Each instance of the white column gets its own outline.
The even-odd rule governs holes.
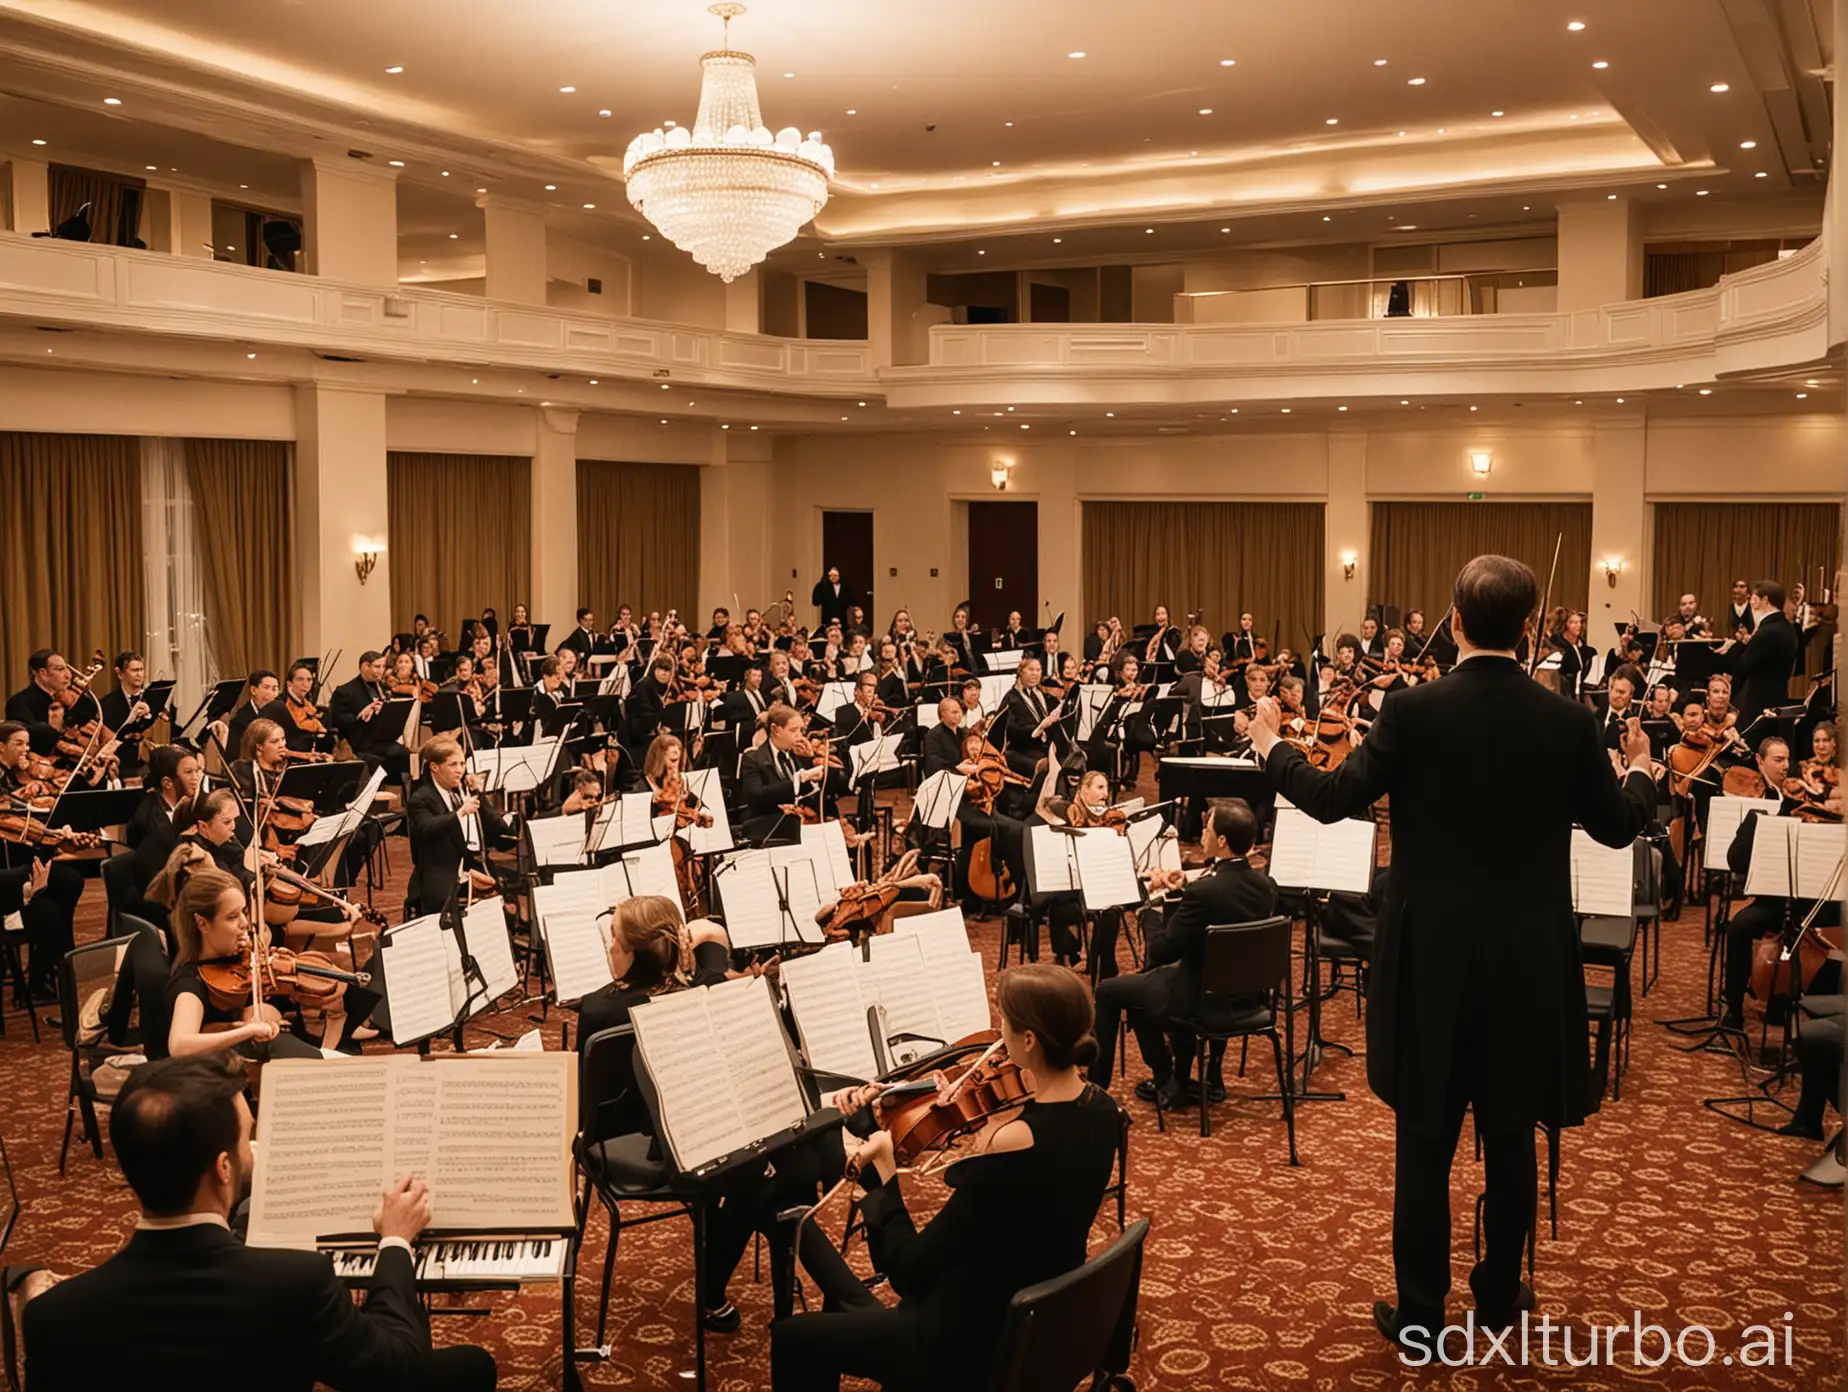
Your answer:
[[[355,569],[356,538],[384,541],[389,531],[386,467],[386,397],[384,393],[304,385],[296,390],[295,549],[301,584],[301,617],[304,652],[317,654],[340,648],[350,664],[362,650],[377,648],[394,629],[390,601],[390,554],[379,550],[375,568],[362,582]]]
[[[916,317],[926,302],[926,273],[922,265],[896,252],[873,252],[866,259],[868,274],[868,335],[873,367],[920,364],[926,360],[925,338]]]
[[[766,605],[772,596],[779,596],[790,582],[773,580],[771,562],[771,446],[761,437],[714,427],[711,431],[707,460],[700,473],[700,619],[706,618],[714,607],[724,606],[740,621],[743,608]]]
[[[396,170],[350,159],[316,157],[301,166],[306,271],[312,275],[376,286],[398,284]]]
[[[537,444],[531,467],[531,547],[533,592],[528,601],[533,621],[551,624],[553,633],[561,637],[570,631],[580,599],[578,588],[577,433],[579,412],[547,406],[538,409]]]
[[[1331,654],[1337,634],[1354,626],[1365,612],[1368,590],[1370,519],[1366,483],[1367,434],[1363,431],[1330,431],[1327,443],[1327,501],[1325,511],[1325,598],[1324,627],[1327,651]],[[1354,557],[1353,575],[1349,578],[1343,556]]]
[[[548,277],[546,211],[545,205],[494,195],[477,198],[477,206],[484,211],[486,250],[486,296],[490,299],[540,306],[548,303]]]
[[[725,297],[725,329],[730,332],[756,334],[762,332],[762,280],[756,268],[724,285]]]
[[[49,215],[48,162],[13,155],[5,166],[7,184],[8,230],[25,234],[50,230]]]
[[[1640,213],[1626,197],[1579,199],[1558,204],[1557,239],[1558,288],[1557,303],[1560,312],[1596,309],[1603,305],[1642,298],[1643,250]]]
[[[1587,627],[1591,642],[1602,650],[1614,640],[1610,624],[1628,621],[1632,613],[1651,614],[1649,588],[1652,583],[1650,509],[1645,500],[1646,422],[1640,417],[1598,420],[1594,427],[1594,477],[1591,562]],[[1606,560],[1618,563],[1614,586],[1607,570]]]

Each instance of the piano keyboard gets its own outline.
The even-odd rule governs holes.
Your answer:
[[[415,1279],[419,1285],[454,1284],[500,1285],[563,1279],[568,1244],[564,1238],[554,1236],[541,1238],[447,1239],[414,1245]],[[323,1248],[332,1260],[336,1275],[348,1283],[369,1281],[377,1263],[377,1249]]]

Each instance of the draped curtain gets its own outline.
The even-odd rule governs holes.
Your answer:
[[[127,245],[137,229],[144,186],[143,181],[127,179],[100,171],[54,164],[48,170],[48,192],[50,225],[53,230],[87,203],[91,206],[87,218],[91,227],[91,241],[98,244]]]
[[[26,685],[26,658],[35,648],[55,647],[76,666],[88,666],[93,649],[102,649],[111,659],[118,650],[143,646],[145,621],[140,443],[133,437],[0,432],[0,681],[8,692]]]
[[[177,722],[189,716],[220,673],[210,648],[205,549],[199,534],[200,523],[187,473],[184,441],[166,437],[145,437],[140,439],[144,592],[146,640],[142,650],[151,680],[172,679],[176,686],[170,704]]]
[[[1324,506],[1318,503],[1174,502],[1087,501],[1082,504],[1084,631],[1068,629],[1069,644],[1075,651],[1093,623],[1117,615],[1127,630],[1148,621],[1156,604],[1167,604],[1174,623],[1183,624],[1187,611],[1202,611],[1202,624],[1216,636],[1235,627],[1240,612],[1251,612],[1260,631],[1294,650],[1306,647],[1306,637],[1321,630],[1324,610]]]
[[[579,599],[607,626],[621,603],[628,603],[641,615],[675,609],[691,628],[698,628],[700,528],[700,472],[696,467],[666,464],[579,460],[577,468]]]
[[[1551,604],[1584,610],[1588,601],[1592,516],[1591,503],[1375,501],[1371,506],[1368,607],[1422,608],[1431,627],[1451,604],[1455,577],[1466,562],[1481,554],[1505,554],[1529,565],[1544,592],[1557,544],[1558,562],[1551,589]]]
[[[296,632],[291,461],[288,444],[275,441],[192,439],[184,441],[186,475],[202,563],[206,636],[217,672],[241,676],[260,666],[279,670],[292,658]]]
[[[513,605],[527,600],[531,581],[531,460],[525,457],[389,452],[387,458],[389,522],[388,557],[394,630],[409,631],[414,614],[425,613],[433,626],[455,637],[461,621],[477,617],[485,607],[495,607],[504,622]]]
[[[1654,510],[1654,618],[1674,612],[1679,595],[1692,591],[1699,599],[1702,612],[1710,616],[1729,604],[1732,581],[1776,580],[1787,587],[1803,580],[1812,602],[1820,598],[1818,571],[1831,588],[1839,557],[1840,507],[1834,503],[1744,503],[1713,501],[1656,504]]]

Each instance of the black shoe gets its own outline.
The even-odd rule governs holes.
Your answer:
[[[1153,1104],[1159,1099],[1160,1108],[1167,1110],[1175,1110],[1194,1105],[1198,1099],[1173,1078],[1158,1086],[1152,1079],[1144,1079],[1136,1085],[1135,1094],[1139,1100]]]
[[[1824,1131],[1820,1122],[1809,1122],[1793,1116],[1786,1124],[1776,1129],[1776,1134],[1802,1138],[1813,1141],[1820,1141],[1824,1139]]]
[[[1532,1312],[1536,1307],[1535,1293],[1526,1282],[1520,1282],[1516,1296],[1511,1306],[1504,1309],[1491,1309],[1478,1305],[1476,1322],[1478,1327],[1493,1332],[1498,1332],[1516,1323],[1523,1312]]]
[[[737,1332],[741,1326],[741,1313],[733,1303],[728,1301],[718,1308],[705,1310],[703,1323],[706,1330],[713,1333],[728,1334]]]
[[[1227,1093],[1223,1079],[1218,1077],[1209,1077],[1205,1089],[1205,1094],[1208,1101],[1215,1104],[1225,1102]]]
[[[1376,1301],[1372,1307],[1374,1323],[1380,1334],[1390,1343],[1396,1346],[1404,1347],[1401,1332],[1402,1327],[1396,1307],[1386,1301]]]

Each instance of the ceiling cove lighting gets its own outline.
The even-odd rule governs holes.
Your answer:
[[[794,126],[772,133],[760,117],[752,55],[729,49],[729,21],[746,10],[740,3],[721,3],[708,7],[726,26],[721,49],[702,56],[701,100],[693,128],[656,129],[636,137],[625,154],[624,169],[630,202],[668,238],[728,283],[763,261],[769,252],[787,243],[825,206],[834,169],[834,154],[815,131],[805,140]]]

